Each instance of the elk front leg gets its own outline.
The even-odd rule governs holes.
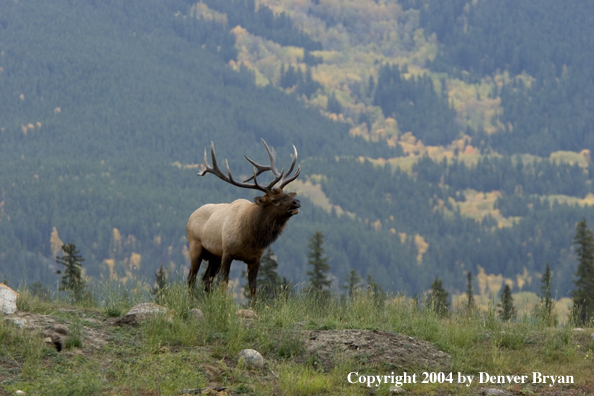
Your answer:
[[[254,262],[248,263],[248,283],[250,291],[251,299],[251,306],[254,307],[256,303],[257,299],[257,275],[259,270],[260,264],[260,260]]]

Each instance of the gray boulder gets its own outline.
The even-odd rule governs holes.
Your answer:
[[[245,363],[248,367],[252,367],[263,368],[264,366],[264,359],[262,355],[258,351],[251,349],[243,349],[239,354],[239,359],[243,359]]]
[[[0,282],[0,310],[5,314],[12,314],[16,312],[17,308],[16,304],[18,293],[6,285]]]

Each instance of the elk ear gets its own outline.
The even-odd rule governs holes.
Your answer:
[[[259,206],[265,206],[266,202],[266,201],[264,196],[260,197],[255,197],[254,200],[255,204],[257,204]]]
[[[291,192],[286,194],[291,198],[293,198],[297,196],[297,193],[295,192]]]

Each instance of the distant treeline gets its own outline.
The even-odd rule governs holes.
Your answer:
[[[239,25],[246,29],[251,33],[273,41],[284,46],[292,46],[301,47],[309,51],[322,50],[322,44],[293,26],[291,19],[283,12],[277,15],[274,14],[272,10],[262,3],[256,9],[255,0],[231,0],[227,1],[213,0],[202,1],[212,9],[222,13],[226,14],[231,28]]]
[[[436,92],[432,80],[427,74],[419,77],[404,78],[401,74],[409,72],[394,65],[383,65],[380,70],[373,100],[373,104],[379,106],[386,117],[395,117],[398,123],[398,127],[401,132],[412,132],[414,136],[420,138],[426,145],[447,145],[458,136],[459,130],[454,121],[456,114],[455,110],[450,107],[447,93],[445,89],[445,82],[442,83],[443,91],[439,96]]]
[[[412,169],[418,179],[436,183],[443,183],[458,190],[471,189],[484,192],[488,192],[497,190],[509,194],[534,194],[543,195],[560,194],[582,198],[592,191],[592,181],[588,168],[585,169],[576,164],[572,165],[564,163],[556,164],[548,160],[540,160],[524,163],[520,157],[513,158],[509,156],[502,157],[485,157],[479,158],[477,164],[469,166],[462,161],[455,160],[451,161],[444,159],[440,162],[436,162],[428,157],[424,157],[414,164]]]

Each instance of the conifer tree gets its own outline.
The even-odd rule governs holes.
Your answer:
[[[340,114],[342,111],[342,107],[340,103],[337,99],[335,93],[333,93],[328,97],[327,110],[328,112],[336,114]]]
[[[56,262],[65,267],[61,280],[60,290],[67,290],[71,292],[72,303],[75,303],[81,296],[85,289],[85,283],[82,277],[82,263],[84,260],[76,249],[74,244],[70,243],[67,244],[63,244],[61,248],[64,254],[62,257],[56,257]],[[60,269],[56,273],[61,274]]]
[[[427,303],[429,308],[430,308],[440,316],[447,316],[449,313],[449,304],[447,301],[449,294],[442,286],[442,282],[437,276],[431,286],[431,291]]]
[[[347,281],[347,286],[345,287],[347,291],[348,295],[349,298],[353,298],[354,294],[359,287],[361,283],[362,279],[356,271],[357,270],[351,269],[348,276]]]
[[[168,281],[167,278],[167,270],[160,266],[158,270],[155,274],[155,278],[156,286],[151,289],[151,293],[157,300],[161,300],[161,293],[167,286]]]
[[[506,284],[501,296],[501,301],[498,305],[499,309],[500,307],[499,314],[500,318],[504,321],[510,320],[516,317],[516,310],[513,304],[513,299],[510,286]]]
[[[551,287],[552,275],[548,262],[546,265],[546,269],[541,279],[542,284],[540,289],[541,291],[541,299],[543,311],[542,313],[543,319],[548,322],[556,322],[553,313],[554,303],[552,299]]]
[[[573,245],[577,245],[576,254],[579,262],[574,281],[576,288],[573,292],[573,303],[574,305],[572,315],[576,324],[585,324],[594,318],[594,238],[591,230],[587,228],[586,220],[584,219],[576,225],[576,232]]]
[[[472,281],[472,275],[470,271],[468,271],[467,278],[467,287],[466,294],[468,299],[467,310],[471,310],[475,308],[475,304],[473,292]]]
[[[324,256],[323,242],[324,234],[320,231],[316,231],[312,236],[308,245],[309,250],[308,257],[308,265],[312,266],[312,270],[307,272],[309,279],[311,291],[323,294],[330,294],[328,289],[331,285],[331,281],[328,277],[328,272],[331,268],[328,264],[328,258]]]
[[[261,265],[258,273],[257,282],[259,286],[258,296],[260,296],[263,300],[275,298],[281,286],[281,279],[277,271],[278,263],[274,254],[271,248],[268,248],[261,260]]]
[[[281,278],[277,271],[278,265],[277,259],[271,248],[268,248],[262,258],[257,278],[258,290],[258,297],[262,300],[272,299],[278,296],[279,292],[287,292],[292,288],[291,283],[287,278],[283,277]],[[244,296],[247,298],[250,296],[249,285],[247,282],[242,287]],[[241,276],[243,277],[247,277],[247,271],[243,270]]]

